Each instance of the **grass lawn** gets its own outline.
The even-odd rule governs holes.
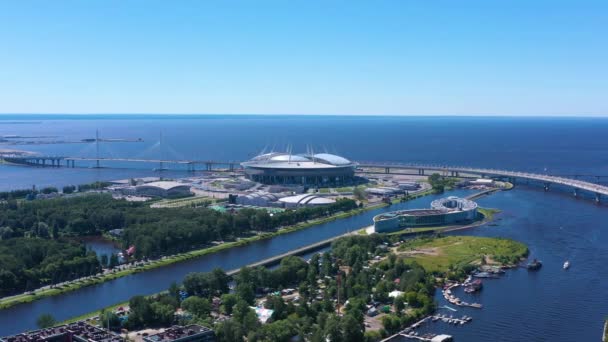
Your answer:
[[[515,261],[527,255],[528,251],[527,247],[522,243],[508,239],[465,236],[447,236],[449,237],[431,238],[421,238],[407,241],[399,247],[397,253],[419,263],[429,272],[435,272],[444,273],[448,271],[451,266],[455,266],[479,263],[482,256],[485,256],[489,264],[506,265]]]

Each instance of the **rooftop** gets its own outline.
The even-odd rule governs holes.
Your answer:
[[[278,200],[285,203],[295,204],[299,204],[303,205],[308,204],[314,204],[318,205],[325,204],[331,204],[335,202],[334,200],[329,198],[321,197],[311,194],[299,194],[301,195],[290,196],[282,198]]]
[[[279,152],[272,152],[259,155],[246,162],[242,163],[242,166],[275,168],[307,168],[311,169],[316,168],[332,168],[346,166],[353,166],[356,164],[343,157],[328,153],[310,154],[294,154]]]
[[[191,186],[188,184],[182,183],[174,181],[155,181],[157,182],[152,182],[141,185],[138,187],[155,187],[160,188],[164,190],[168,190],[172,189],[176,187],[185,186]]]
[[[72,342],[72,336],[78,341],[97,342],[122,342],[123,338],[104,329],[101,329],[84,322],[77,322],[68,324],[19,334],[2,338],[0,341],[5,342],[39,342],[52,340],[54,342]]]
[[[192,324],[194,325],[182,326],[174,326],[166,329],[162,332],[143,338],[147,341],[158,342],[166,342],[173,341],[187,337],[205,333],[213,331],[211,329],[203,326]]]

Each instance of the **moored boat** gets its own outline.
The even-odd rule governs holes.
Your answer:
[[[565,261],[565,263],[563,265],[563,269],[565,270],[569,268],[570,266],[570,265],[569,261]]]
[[[527,264],[527,269],[532,271],[539,270],[542,266],[542,262],[538,260],[535,258],[533,261]]]

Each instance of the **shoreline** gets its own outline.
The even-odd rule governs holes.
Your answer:
[[[23,293],[12,296],[6,297],[0,299],[0,310],[6,309],[16,305],[28,303],[41,299],[62,294],[80,289],[86,287],[99,284],[133,274],[143,272],[172,264],[189,260],[231,248],[244,246],[257,241],[268,239],[281,235],[290,233],[340,219],[346,218],[372,210],[388,206],[388,203],[380,203],[357,209],[346,212],[341,212],[331,216],[300,223],[294,225],[281,228],[273,232],[263,233],[255,236],[238,239],[234,241],[228,242],[218,245],[176,254],[151,261],[145,262],[145,264],[114,272],[110,272],[99,275],[94,275],[74,280],[63,288],[45,288],[39,292],[27,293]]]
[[[381,202],[346,212],[342,212],[331,216],[300,223],[294,225],[281,228],[273,232],[264,233],[251,237],[242,238],[221,244],[172,255],[150,261],[138,261],[144,265],[133,266],[127,269],[114,272],[110,272],[99,275],[94,275],[74,280],[62,288],[46,286],[37,293],[36,290],[12,296],[6,297],[0,299],[0,311],[21,304],[29,303],[37,300],[59,295],[80,289],[86,287],[96,285],[130,275],[189,260],[231,248],[244,246],[254,242],[263,240],[309,228],[314,226],[360,214],[364,212],[389,206],[389,205],[401,203],[402,199],[395,199],[390,203]],[[437,193],[434,189],[429,189],[413,195],[403,202],[412,200]],[[453,229],[463,229],[475,227],[488,222],[484,219],[474,225],[470,225],[465,227],[458,227]],[[432,233],[438,231],[432,230],[428,230]]]
[[[61,322],[63,324],[75,322],[81,320],[87,320],[92,318],[100,313],[105,310],[114,309],[119,307],[128,305],[128,301],[108,306],[94,311],[70,318],[67,319]],[[477,222],[473,225],[469,225],[461,227],[457,227],[456,230],[461,229],[465,229],[477,227],[492,221],[494,216],[490,215],[489,220],[487,217]],[[389,206],[385,203],[381,203],[376,205],[361,209],[356,209],[363,211],[374,209]],[[356,229],[349,234],[358,234],[365,231],[365,227],[363,228]],[[432,190],[430,193],[426,193],[420,197],[436,193]],[[414,197],[409,199],[414,199]],[[162,293],[162,291],[158,293]]]

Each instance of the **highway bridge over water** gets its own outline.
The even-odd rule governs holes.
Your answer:
[[[579,191],[584,191],[595,195],[596,202],[600,201],[601,196],[608,196],[608,186],[579,179],[580,175],[560,176],[516,171],[457,166],[412,164],[362,161],[358,163],[358,172],[368,172],[389,174],[394,173],[399,174],[428,175],[432,173],[438,173],[447,177],[468,177],[497,178],[506,179],[510,181],[523,180],[533,181],[541,183],[547,192],[553,184],[572,188],[575,196],[579,196]],[[159,170],[163,170],[166,165],[179,165],[186,166],[186,171],[237,171],[242,168],[239,161],[188,160],[171,160],[155,159],[96,157],[73,157],[5,154],[0,156],[6,162],[39,167],[76,167],[76,162],[94,162],[96,167],[100,167],[101,163],[116,162],[146,163],[159,165]],[[599,181],[600,177],[608,176],[593,176]]]

